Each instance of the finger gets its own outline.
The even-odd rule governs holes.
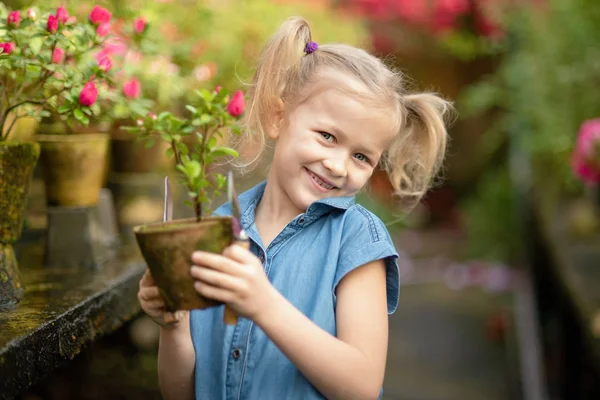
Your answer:
[[[192,254],[192,260],[194,264],[220,271],[226,274],[231,275],[237,275],[236,272],[239,268],[238,264],[230,259],[219,254],[197,251]]]
[[[140,288],[144,287],[153,286],[155,285],[155,283],[149,269],[146,269],[140,281]]]
[[[253,263],[257,258],[251,251],[240,245],[234,244],[229,246],[224,250],[223,255],[231,260],[241,264],[248,264]]]
[[[161,299],[155,299],[157,300],[144,301],[142,305],[142,309],[143,307],[145,311],[159,311],[165,308],[165,302]]]
[[[147,301],[155,300],[156,299],[161,298],[160,293],[158,287],[154,286],[150,286],[152,287],[147,287],[141,288],[139,292],[138,293],[138,297],[140,300]]]
[[[233,293],[230,291],[204,283],[203,283],[197,281],[194,283],[194,287],[198,293],[207,298],[226,303],[229,303],[234,297]]]
[[[238,290],[242,286],[242,282],[237,278],[231,275],[226,274],[219,271],[197,266],[193,266],[190,272],[193,278],[197,279],[209,285],[233,291]]]

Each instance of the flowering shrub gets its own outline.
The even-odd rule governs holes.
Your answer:
[[[210,203],[209,190],[215,197],[223,187],[226,181],[224,175],[209,171],[209,166],[218,159],[229,156],[237,158],[238,154],[234,149],[218,145],[217,138],[223,138],[224,130],[228,129],[235,134],[239,134],[240,130],[236,123],[237,119],[242,115],[245,105],[244,95],[242,91],[236,91],[231,99],[226,90],[219,87],[212,92],[205,89],[195,92],[196,97],[194,102],[186,106],[189,118],[179,118],[170,112],[163,112],[158,115],[149,113],[137,120],[137,126],[122,127],[126,130],[138,135],[139,138],[146,141],[148,146],[152,146],[157,138],[169,144],[166,156],[175,158],[176,168],[181,174],[183,183],[188,190],[188,196],[192,199],[190,203],[194,210],[198,222],[202,217],[202,203]],[[185,141],[187,137],[193,141],[192,152]]]
[[[98,63],[90,59],[89,55],[103,46],[107,39],[107,31],[110,27],[110,12],[98,6],[93,9],[89,17],[89,21],[79,22],[63,7],[58,7],[54,13],[41,13],[31,7],[25,12],[17,10],[9,11],[0,6],[0,75],[0,140],[6,140],[18,119],[28,116],[39,118],[53,115],[69,125],[76,122],[87,125],[93,113],[92,107],[98,101],[99,91],[97,87],[111,83],[110,66]]]
[[[432,41],[442,49],[457,57],[465,59],[473,58],[479,54],[494,53],[503,50],[503,39],[505,35],[504,17],[508,9],[517,3],[513,0],[346,0],[342,0],[341,6],[365,16],[372,21],[372,44],[377,52],[388,53],[400,50],[406,51],[406,47],[431,48],[429,45],[415,44],[415,38]],[[412,40],[406,41],[406,36],[410,36]],[[536,3],[542,0],[529,0]]]
[[[584,182],[591,184],[596,184],[600,183],[600,119],[595,119],[584,122],[580,128],[575,148],[572,154],[572,167],[576,175]]]

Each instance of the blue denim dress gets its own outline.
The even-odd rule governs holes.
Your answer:
[[[398,302],[399,286],[398,255],[385,226],[376,216],[355,202],[353,197],[328,198],[313,203],[304,214],[299,215],[290,222],[265,250],[255,226],[255,211],[266,186],[264,182],[240,195],[241,223],[251,239],[250,249],[263,263],[266,273],[274,287],[286,297],[290,302],[319,326],[331,334],[336,336],[336,322],[335,317],[336,301],[335,290],[341,279],[350,271],[374,260],[383,259],[386,265],[387,301],[388,313],[395,311]],[[249,400],[320,399],[324,398],[271,341],[261,329],[248,319],[240,318],[236,326],[228,326],[223,323],[223,306],[203,310],[193,310],[190,315],[192,338],[196,356],[195,379],[196,400]],[[231,215],[231,208],[228,202],[215,211],[215,215]]]

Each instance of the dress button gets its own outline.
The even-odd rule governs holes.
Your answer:
[[[236,348],[232,351],[232,355],[235,360],[238,360],[239,359],[241,354],[240,350]]]
[[[304,224],[305,220],[304,217],[301,217],[298,222],[299,222],[300,225]]]
[[[262,264],[265,260],[264,254],[261,254],[259,258]]]

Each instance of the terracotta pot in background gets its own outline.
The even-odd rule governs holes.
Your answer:
[[[139,247],[164,300],[168,311],[202,309],[221,304],[198,295],[193,286],[193,280],[190,275],[191,255],[196,249],[220,254],[228,246],[232,243],[232,217],[208,217],[197,223],[194,219],[183,219],[138,226],[134,230]]]
[[[159,170],[166,170],[174,164],[167,159],[165,152],[169,145],[161,141],[156,141],[153,146],[147,148],[144,142],[137,140],[133,135],[126,132],[119,132],[113,131],[111,134],[111,171],[119,173],[147,173]]]
[[[41,153],[40,162],[46,189],[47,203],[51,206],[75,207],[80,206],[91,206],[97,203],[100,190],[103,186],[106,176],[106,164],[110,135],[103,133],[96,134],[54,135],[39,134],[35,137],[41,146]]]
[[[1,142],[0,147],[0,307],[13,304],[19,301],[23,293],[17,261],[12,246],[19,238],[22,231],[24,215],[31,176],[40,153],[40,148],[38,144],[33,142]]]

